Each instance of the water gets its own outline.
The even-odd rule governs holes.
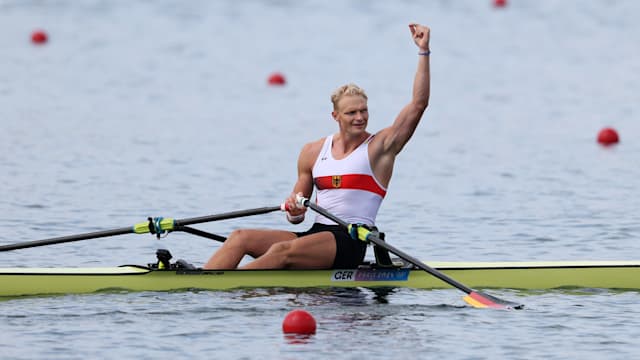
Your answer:
[[[495,10],[489,1],[420,2],[347,1],[330,5],[320,1],[155,1],[0,1],[0,220],[2,244],[129,226],[152,216],[183,218],[279,204],[295,180],[295,159],[302,144],[335,131],[328,94],[337,86],[352,80],[368,90],[372,131],[388,125],[408,99],[417,56],[405,24],[416,20],[432,26],[432,101],[416,134],[400,155],[389,191],[377,221],[396,246],[420,258],[438,260],[635,260],[639,254],[640,216],[638,99],[640,76],[637,45],[640,29],[636,18],[640,5],[632,1],[512,1],[506,9]],[[494,290],[490,293],[527,304],[526,310],[514,312],[484,311],[465,307],[457,290],[422,291],[405,289],[382,295],[365,289],[357,291],[322,290],[296,291],[255,289],[224,292],[112,293],[2,300],[0,350],[8,359],[143,358],[171,357],[296,359],[400,356],[469,359],[494,358],[628,358],[637,356],[639,315],[634,306],[640,299],[637,292],[586,290],[535,292]],[[173,234],[160,241],[144,235],[115,237],[2,253],[2,266],[105,266],[152,261],[156,247],[168,247],[176,256],[201,265],[218,244],[183,234]],[[307,308],[318,320],[318,333],[310,338],[291,342],[279,330],[285,314],[295,308]],[[241,226],[298,228],[285,223],[281,213],[202,225],[203,229],[224,235]],[[597,131],[607,125],[618,129],[623,142],[605,149],[594,142]],[[29,34],[37,26],[47,30],[51,40],[44,47],[29,44]],[[281,71],[289,78],[286,88],[271,88],[264,83],[272,71]]]

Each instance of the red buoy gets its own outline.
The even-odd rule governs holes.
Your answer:
[[[616,130],[612,128],[608,127],[607,128],[603,128],[598,134],[597,140],[599,144],[606,145],[606,146],[615,144],[619,142],[619,136]]]
[[[300,334],[304,335],[315,334],[316,330],[316,322],[314,318],[311,314],[304,310],[293,310],[286,315],[283,322],[282,327],[284,334]]]
[[[48,38],[47,34],[45,31],[41,30],[36,30],[32,32],[31,39],[34,44],[43,44],[47,42]]]
[[[506,6],[507,4],[507,0],[494,0],[494,7],[501,8]]]
[[[268,79],[268,84],[271,85],[282,86],[286,84],[286,80],[283,74],[277,72],[272,74],[271,74]]]

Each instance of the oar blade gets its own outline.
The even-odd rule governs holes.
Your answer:
[[[473,291],[463,298],[465,302],[476,308],[490,308],[508,310],[516,309],[517,310],[522,309],[524,305],[509,301],[504,300],[478,291]]]

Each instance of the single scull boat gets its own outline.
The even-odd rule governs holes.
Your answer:
[[[108,290],[145,291],[168,291],[192,289],[219,290],[242,288],[303,288],[326,287],[404,287],[420,289],[450,288],[447,284],[408,263],[401,267],[387,268],[366,264],[357,269],[333,270],[206,270],[172,264],[169,269],[159,269],[155,263],[148,266],[127,265],[118,267],[86,268],[0,268],[0,296],[16,296],[50,294],[66,294],[89,293]],[[447,275],[476,288],[541,289],[570,288],[640,289],[640,261],[558,261],[536,262],[445,262],[429,261],[430,266]]]

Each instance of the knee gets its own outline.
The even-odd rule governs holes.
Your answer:
[[[235,229],[237,230],[233,230],[228,237],[228,241],[229,240],[233,241],[237,239],[241,239],[246,237],[246,230],[242,229]]]
[[[281,266],[287,268],[291,263],[293,247],[290,241],[286,241],[284,242],[276,243],[271,246],[268,251],[273,256],[277,257]]]
[[[285,254],[289,252],[292,248],[292,246],[290,242],[286,241],[285,242],[281,242],[273,244],[270,248],[270,251],[275,252],[281,254]]]
[[[250,236],[248,236],[248,232],[243,229],[237,229],[232,231],[223,244],[228,247],[231,246],[235,246],[235,247],[247,245],[250,240]]]

